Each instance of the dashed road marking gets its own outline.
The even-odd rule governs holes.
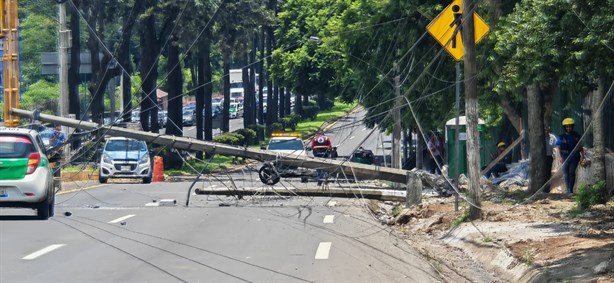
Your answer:
[[[328,259],[331,246],[332,246],[332,242],[321,242],[319,245],[315,255],[315,259]]]
[[[323,220],[323,223],[327,224],[332,223],[334,223],[334,215],[326,215]]]
[[[352,136],[349,138],[350,140],[355,138],[355,136]]]
[[[127,215],[116,219],[108,222],[110,224],[118,223],[122,221],[135,216],[134,214],[130,214],[132,215]]]
[[[37,258],[43,255],[59,248],[63,247],[66,244],[54,244],[35,252],[28,255],[22,258],[24,260],[32,260]]]

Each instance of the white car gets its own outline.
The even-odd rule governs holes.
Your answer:
[[[99,169],[99,183],[106,183],[109,178],[139,178],[143,180],[143,183],[150,183],[152,178],[152,169],[151,160],[146,142],[122,137],[112,137],[106,142],[102,152]]]
[[[54,215],[55,194],[56,192],[54,184],[53,171],[51,165],[52,161],[47,157],[47,153],[41,137],[36,130],[15,128],[0,128],[0,207],[15,207],[36,209],[38,218],[44,220]]]
[[[271,151],[279,154],[279,156],[297,155],[299,157],[307,157],[307,151],[303,143],[298,134],[285,134],[283,133],[279,134],[273,133],[268,145],[260,149]],[[280,177],[300,177],[303,182],[310,176],[308,170],[303,168],[298,168],[270,162],[265,162],[259,170],[259,176],[261,181],[266,184],[273,185],[280,181]]]

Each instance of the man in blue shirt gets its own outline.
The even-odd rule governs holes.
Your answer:
[[[577,132],[573,131],[574,121],[572,118],[565,118],[562,123],[564,129],[564,133],[560,135],[556,142],[559,155],[559,160],[563,165],[562,167],[567,194],[572,194],[576,176],[575,172],[580,161],[584,156],[584,149],[580,141],[581,137]]]
[[[57,147],[63,145],[66,141],[66,137],[64,133],[62,132],[61,131],[61,127],[60,125],[56,125],[55,128],[55,130],[52,136],[49,140],[50,146],[53,147]]]

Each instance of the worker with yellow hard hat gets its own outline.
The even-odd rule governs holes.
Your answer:
[[[584,158],[584,149],[581,143],[581,136],[573,130],[575,122],[572,118],[565,118],[562,122],[562,124],[564,131],[558,138],[556,142],[559,161],[564,165],[562,166],[566,191],[568,194],[572,194],[576,176],[576,169],[581,159]]]
[[[498,177],[504,174],[503,173],[507,172],[508,168],[507,169],[507,164],[510,164],[511,160],[510,161],[510,156],[509,154],[505,156],[494,165],[490,170],[485,173],[486,178],[497,177]],[[503,141],[501,141],[497,143],[497,152],[491,155],[493,160],[495,159],[504,152],[506,148],[506,143]]]

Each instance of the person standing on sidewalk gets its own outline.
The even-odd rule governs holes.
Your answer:
[[[550,126],[546,126],[544,129],[546,148],[546,174],[547,180],[550,180],[552,173],[552,168],[554,159],[553,157],[553,153],[556,147],[557,137],[551,133],[551,129]],[[549,182],[545,185],[544,192],[546,193],[550,193],[550,186],[551,182]]]
[[[576,132],[573,129],[575,123],[572,118],[565,118],[562,123],[564,131],[559,137],[556,142],[559,155],[559,160],[562,164],[566,192],[572,195],[576,177],[576,171],[578,164],[585,154],[583,146],[580,142],[581,136]]]
[[[428,149],[429,153],[429,169],[430,173],[435,174],[441,175],[440,166],[443,166],[443,142],[439,134],[432,133],[432,134],[427,144]]]

